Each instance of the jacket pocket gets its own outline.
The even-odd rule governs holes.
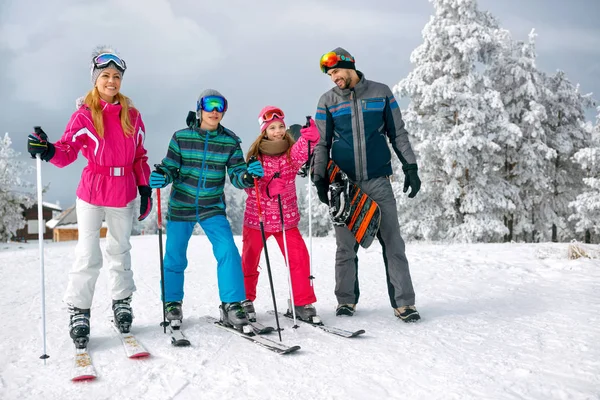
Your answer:
[[[385,99],[381,98],[375,98],[373,99],[363,99],[361,102],[363,111],[381,111],[384,109],[385,105]]]

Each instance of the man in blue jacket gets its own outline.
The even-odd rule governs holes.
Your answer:
[[[377,236],[382,247],[390,302],[396,316],[406,322],[418,321],[421,317],[415,307],[415,296],[405,251],[405,245],[400,233],[396,204],[389,178],[392,174],[391,154],[388,142],[402,163],[405,176],[404,193],[410,188],[409,198],[415,197],[420,188],[416,158],[411,146],[398,105],[389,87],[383,84],[365,79],[364,74],[356,70],[354,58],[345,50],[339,47],[321,57],[321,71],[327,73],[336,85],[320,97],[316,115],[316,121],[321,137],[314,151],[313,179],[320,200],[328,205],[328,189],[327,164],[330,157],[345,174],[378,204],[381,212],[381,224]],[[338,302],[336,315],[353,315],[359,296],[357,243],[351,231],[344,226],[335,226],[337,248],[335,270],[336,283],[335,292]]]

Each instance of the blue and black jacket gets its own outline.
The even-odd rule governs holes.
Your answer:
[[[413,165],[416,169],[416,158],[409,141],[408,134],[397,102],[388,86],[384,84],[367,80],[361,72],[357,71],[360,80],[353,89],[341,90],[336,86],[321,96],[317,109],[316,122],[321,138],[314,151],[314,181],[326,177],[327,163],[330,158],[345,172],[352,181],[359,181],[392,175],[391,154],[389,143],[404,166]]]

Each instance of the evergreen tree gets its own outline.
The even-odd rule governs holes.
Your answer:
[[[570,221],[575,223],[575,230],[580,233],[586,232],[586,242],[590,242],[589,231],[600,235],[600,107],[597,107],[598,114],[589,147],[578,151],[574,156],[574,160],[578,163],[585,172],[586,177],[582,180],[587,187],[569,205],[575,211],[573,215],[569,217]]]
[[[578,86],[574,86],[568,79],[563,71],[558,71],[555,75],[546,78],[546,86],[553,95],[547,98],[545,106],[548,118],[544,125],[549,145],[557,155],[549,162],[548,169],[551,180],[551,190],[545,202],[548,206],[547,214],[536,227],[537,233],[533,233],[541,240],[550,240],[557,241],[570,240],[574,234],[574,225],[568,219],[572,212],[569,203],[575,200],[576,196],[584,191],[586,186],[581,177],[587,176],[579,164],[573,159],[574,154],[585,148],[590,147],[591,139],[591,128],[585,122],[585,109],[593,104],[590,96],[581,94]]]
[[[35,199],[33,195],[28,193],[32,186],[21,179],[21,174],[32,173],[34,169],[23,162],[18,160],[19,153],[15,152],[11,147],[12,142],[7,132],[4,137],[0,139],[0,242],[5,242],[15,235],[17,230],[25,227],[25,220],[23,216],[24,209],[30,207],[35,203]],[[20,189],[28,189],[25,191]]]
[[[224,195],[226,203],[226,208],[227,218],[230,223],[233,235],[241,235],[242,233],[245,203],[247,196],[246,191],[235,188],[227,178],[224,190]]]
[[[504,144],[504,178],[513,187],[518,187],[519,195],[513,198],[516,209],[505,216],[505,223],[508,229],[508,233],[504,240],[510,241],[520,235],[526,238],[532,238],[534,230],[545,222],[548,211],[547,195],[550,191],[551,180],[547,170],[549,161],[555,157],[555,153],[547,144],[547,139],[543,124],[547,119],[546,111],[542,102],[550,95],[544,84],[544,77],[537,69],[535,63],[535,33],[531,31],[528,42],[515,42],[507,39],[501,51],[497,52],[489,70],[489,75],[499,93],[510,120],[519,130],[519,134],[508,138],[511,141]]]
[[[411,102],[404,115],[418,159],[419,170],[423,183],[417,202],[407,202],[404,196],[398,196],[401,224],[406,235],[428,239],[453,239],[463,241],[481,241],[500,240],[507,232],[502,219],[515,209],[516,188],[504,179],[505,146],[514,146],[514,137],[520,134],[518,128],[510,124],[499,93],[485,74],[485,68],[508,35],[489,13],[478,11],[476,0],[433,0],[435,14],[422,31],[424,42],[411,54],[411,61],[415,66],[414,70],[393,89],[398,95],[411,97]],[[397,176],[404,176],[399,170]]]

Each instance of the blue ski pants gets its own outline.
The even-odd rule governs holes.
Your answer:
[[[211,243],[214,255],[217,261],[217,276],[220,300],[226,303],[239,302],[245,299],[244,277],[242,272],[241,257],[238,249],[235,244],[230,225],[225,216],[218,215],[201,221],[200,225]],[[182,301],[184,297],[184,273],[188,264],[187,255],[188,244],[196,222],[178,221],[167,221],[167,230],[166,248],[164,260],[164,270],[165,302]]]

